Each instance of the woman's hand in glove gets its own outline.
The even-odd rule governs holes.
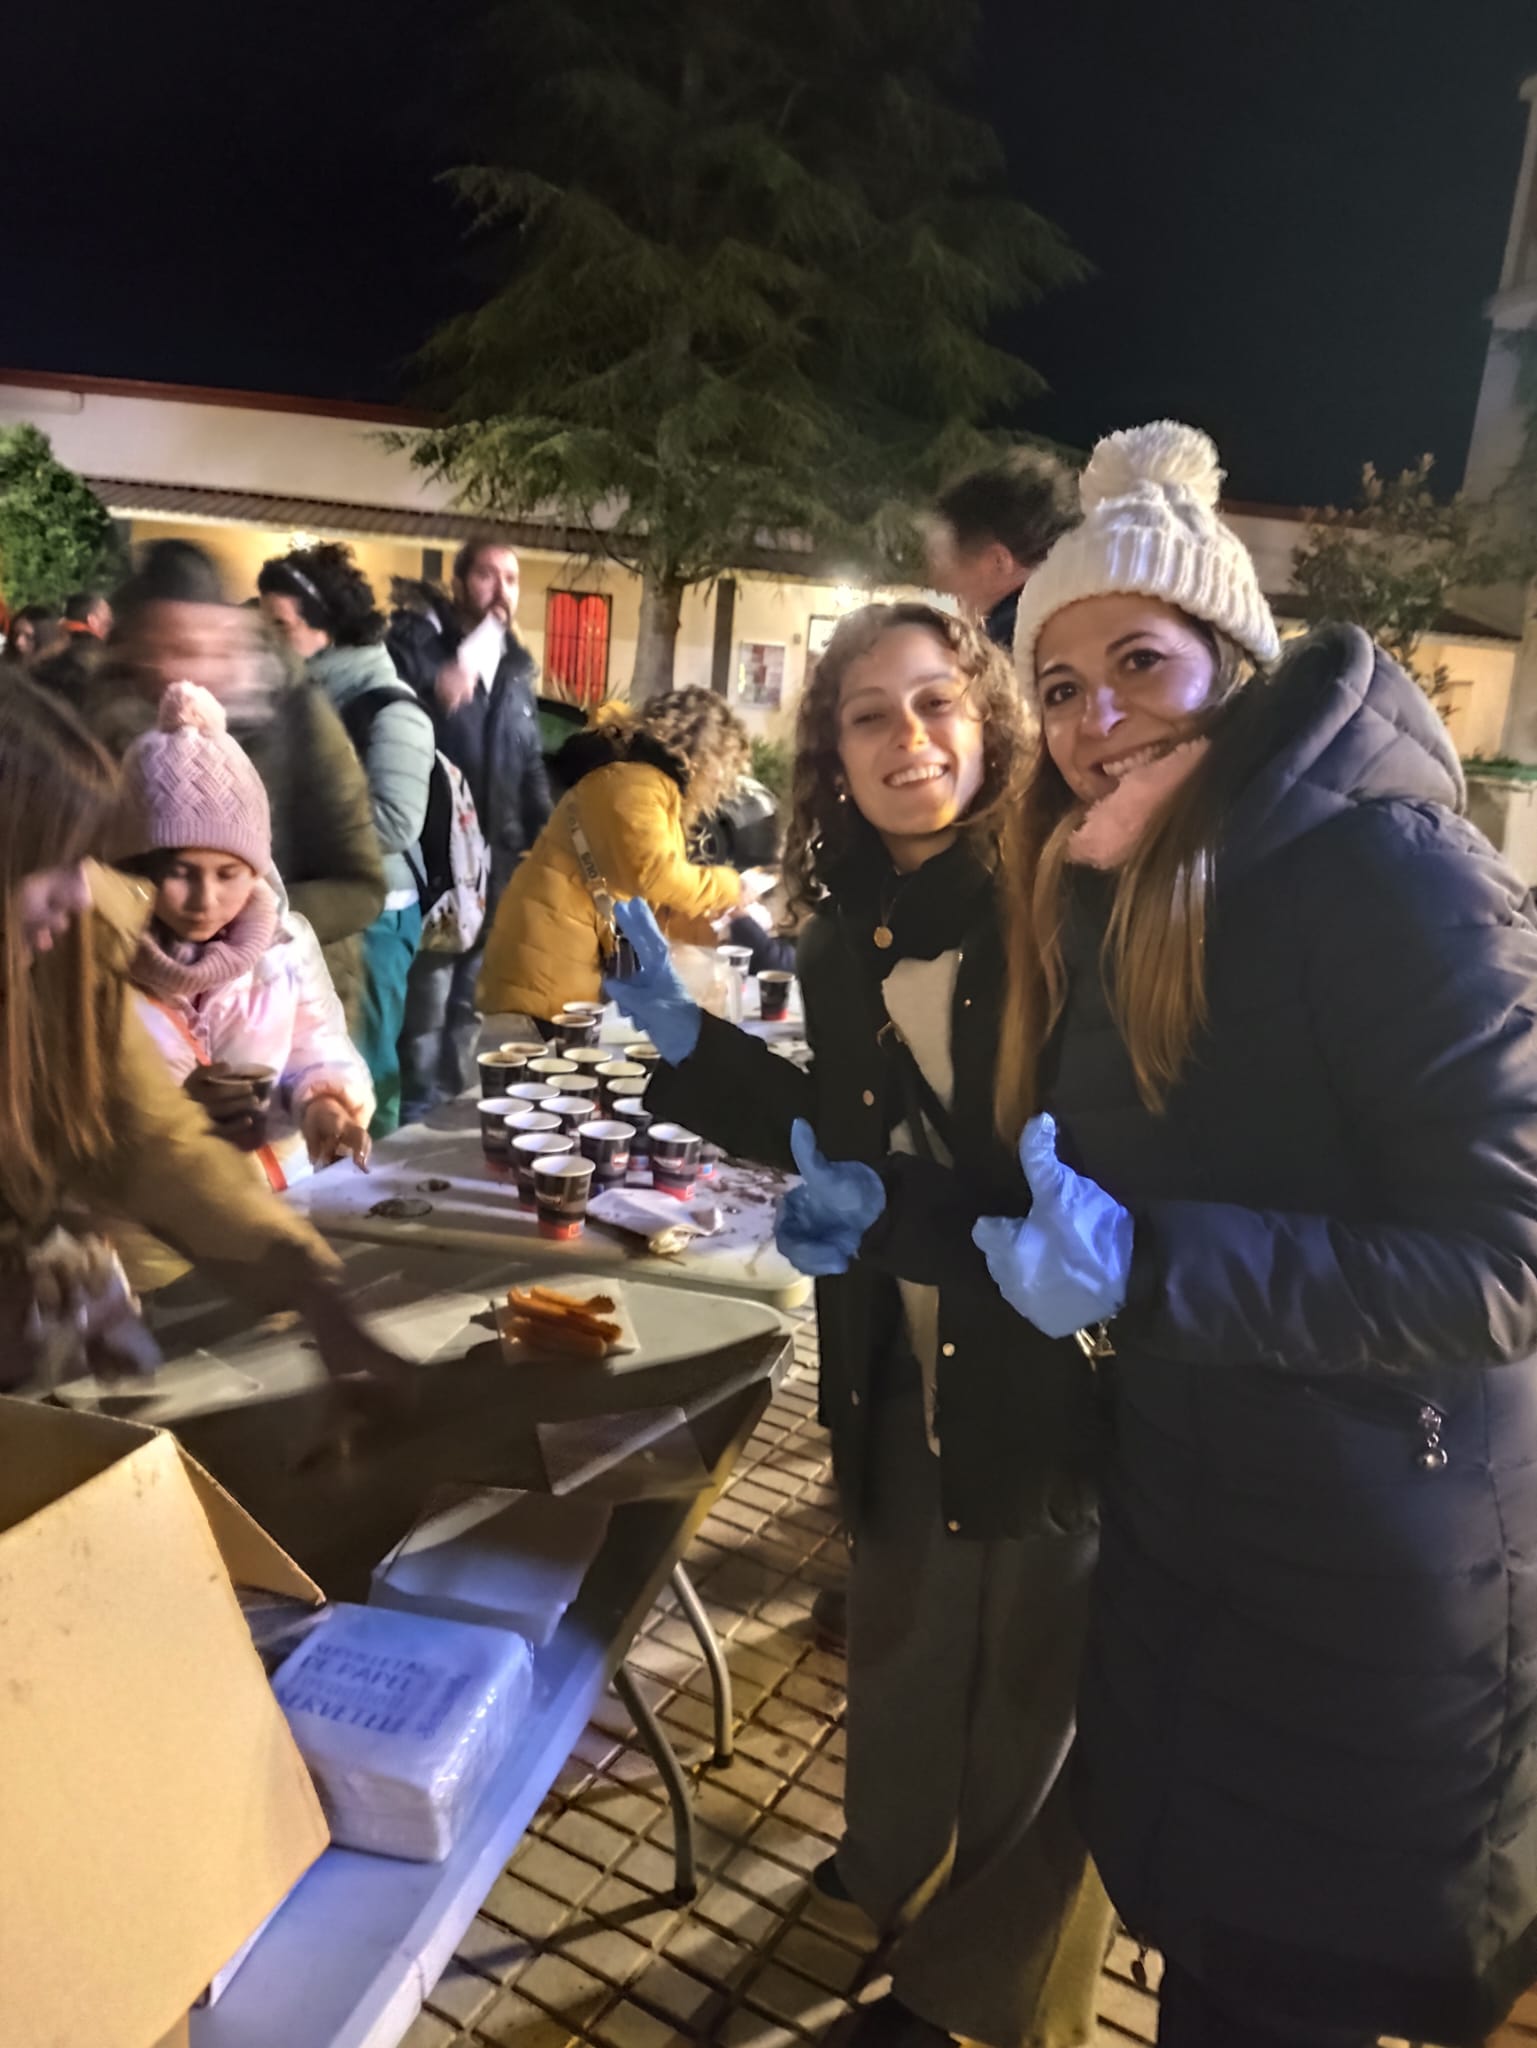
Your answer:
[[[646,1032],[664,1060],[675,1066],[691,1055],[700,1037],[700,1009],[687,993],[672,964],[665,939],[648,904],[641,898],[618,901],[613,910],[620,931],[633,947],[637,964],[633,974],[605,977],[602,990],[634,1024]]]
[[[780,1201],[775,1236],[777,1248],[800,1272],[820,1278],[844,1273],[857,1254],[861,1241],[885,1207],[885,1190],[879,1175],[867,1165],[855,1161],[828,1162],[819,1151],[809,1124],[798,1118],[792,1126],[791,1150],[803,1184],[788,1191]]]
[[[1114,1316],[1125,1303],[1132,1257],[1133,1221],[1129,1213],[1098,1185],[1061,1164],[1057,1156],[1055,1119],[1043,1114],[1029,1120],[1020,1139],[1019,1158],[1033,1198],[1027,1218],[982,1217],[971,1232],[1001,1293],[1016,1311],[1049,1337],[1062,1338]]]

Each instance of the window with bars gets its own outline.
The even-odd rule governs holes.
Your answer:
[[[586,707],[602,703],[606,691],[609,647],[610,601],[607,595],[552,589],[547,592],[545,626],[544,688],[547,693]]]

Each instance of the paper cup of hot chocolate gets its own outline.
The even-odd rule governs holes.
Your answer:
[[[634,1135],[633,1127],[617,1120],[601,1119],[579,1126],[576,1135],[581,1154],[593,1162],[596,1182],[608,1184],[622,1182],[628,1170]]]
[[[595,1071],[612,1057],[611,1049],[598,1044],[581,1046],[569,1046],[561,1056],[571,1061],[582,1071],[589,1073]]]
[[[575,1063],[556,1054],[542,1054],[527,1062],[526,1078],[530,1080],[547,1079],[555,1084],[565,1076],[577,1071]]]
[[[588,1003],[570,1003],[562,1006],[560,1014],[554,1021],[557,1032],[568,1049],[596,1046],[600,1035],[603,1017],[603,1005]]]
[[[541,1079],[518,1082],[505,1091],[506,1096],[523,1107],[533,1108],[557,1089],[564,1077],[557,1077],[553,1080]]]
[[[493,1164],[506,1165],[509,1144],[506,1123],[507,1118],[528,1106],[507,1095],[484,1098],[479,1102],[478,1109],[483,1153]]]
[[[783,1022],[788,1014],[790,991],[795,976],[790,972],[778,970],[764,970],[757,975],[760,1020],[766,1022]]]
[[[557,1240],[566,1240],[579,1235],[583,1229],[595,1170],[592,1160],[572,1154],[558,1157],[544,1156],[536,1158],[533,1172],[535,1201],[538,1213],[538,1226],[541,1236]]]
[[[571,1157],[576,1151],[575,1139],[564,1133],[556,1131],[520,1132],[512,1136],[511,1156],[516,1178],[519,1201],[532,1208],[535,1201],[534,1170],[540,1158]]]
[[[530,1055],[522,1050],[505,1048],[482,1053],[478,1056],[477,1063],[482,1093],[487,1096],[502,1094],[523,1075]]]
[[[698,1135],[673,1122],[652,1122],[648,1136],[648,1147],[654,1188],[680,1199],[686,1199],[692,1192],[697,1181],[702,1140]]]
[[[539,1107],[546,1113],[557,1117],[561,1129],[574,1137],[580,1125],[593,1120],[596,1112],[593,1099],[589,1096],[560,1094],[546,1097]]]

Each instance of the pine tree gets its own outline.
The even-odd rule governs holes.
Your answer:
[[[70,593],[112,574],[120,564],[118,543],[109,513],[81,478],[57,460],[47,437],[29,423],[0,431],[0,591],[10,612],[32,603],[60,604]]]
[[[889,560],[901,537],[901,505],[992,444],[986,424],[1041,388],[1033,370],[986,338],[991,316],[1078,276],[1082,266],[1054,227],[1000,191],[1001,151],[992,130],[952,105],[935,81],[953,77],[970,25],[961,0],[541,0],[494,10],[506,50],[489,75],[533,80],[499,118],[500,144],[455,177],[495,283],[484,304],[441,328],[424,353],[430,388],[447,423],[410,441],[416,463],[457,486],[467,505],[503,517],[540,513],[593,529],[603,551],[644,579],[635,694],[669,687],[683,590],[750,561],[755,549],[830,548],[870,566]]]

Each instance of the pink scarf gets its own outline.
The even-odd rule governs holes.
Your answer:
[[[1138,844],[1152,816],[1182,787],[1211,744],[1205,737],[1187,741],[1147,765],[1129,771],[1109,794],[1089,807],[1068,841],[1068,860],[1098,869],[1115,870],[1124,865]]]
[[[214,939],[201,945],[172,939],[163,944],[153,920],[141,936],[129,976],[135,985],[156,998],[195,997],[230,982],[253,967],[270,945],[277,925],[277,900],[265,881],[258,881],[241,913]]]

